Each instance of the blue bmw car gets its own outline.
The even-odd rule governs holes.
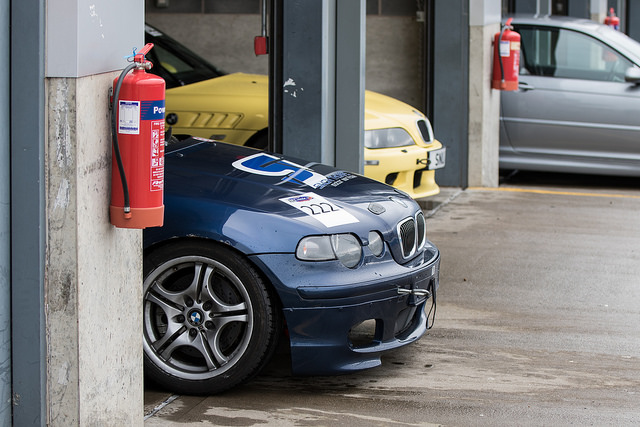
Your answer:
[[[427,239],[425,216],[413,199],[394,188],[358,175],[316,163],[308,163],[255,149],[195,138],[168,143],[165,160],[165,226],[144,231],[144,357],[146,374],[159,385],[183,394],[214,394],[250,380],[270,360],[279,338],[289,340],[293,374],[316,375],[344,373],[379,366],[381,353],[410,343],[421,337],[434,321],[440,257],[438,249]]]

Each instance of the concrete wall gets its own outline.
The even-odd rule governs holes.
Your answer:
[[[425,62],[423,57],[422,46],[423,23],[412,17],[402,16],[366,16],[366,89],[376,91],[396,98],[424,111],[423,98],[423,67]]]
[[[145,17],[146,21],[180,42],[226,72],[242,72],[268,74],[268,56],[256,57],[253,50],[253,37],[260,34],[261,18],[259,14],[205,14],[183,13],[167,14],[147,11]],[[399,99],[419,109],[423,109],[422,80],[422,23],[409,16],[382,16],[366,15],[366,89],[376,91]]]
[[[494,35],[500,31],[501,5],[499,0],[476,0],[470,4],[469,23],[469,94],[468,157],[468,186],[498,187],[499,169],[499,134],[500,92],[491,88],[491,82],[493,58],[493,43]]]
[[[124,57],[143,46],[143,3],[120,0],[97,2],[90,0],[48,0],[47,5],[45,99],[46,128],[44,169],[46,210],[45,221],[45,273],[46,395],[46,424],[52,426],[143,426],[142,287],[142,230],[124,230],[113,227],[109,220],[111,169],[111,137],[108,92],[114,79],[127,64]]]
[[[469,73],[469,118],[468,141],[469,145],[468,162],[468,186],[498,186],[499,170],[499,130],[500,92],[491,88],[492,62],[493,57],[492,42],[495,33],[500,31],[500,24],[470,26]]]
[[[142,425],[143,386],[142,369],[142,301],[141,297],[142,271],[142,234],[140,230],[121,230],[110,226],[108,214],[110,191],[111,144],[107,92],[116,74],[109,73],[81,78],[51,78],[47,80],[48,122],[46,176],[47,219],[46,282],[46,303],[48,362],[47,392],[50,397],[48,408],[48,423],[53,426],[87,425],[126,426]]]
[[[589,11],[590,15],[589,18],[597,22],[603,23],[606,16],[608,12],[607,5],[607,0],[590,0],[589,5]]]

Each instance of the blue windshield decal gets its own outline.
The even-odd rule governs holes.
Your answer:
[[[282,177],[281,181],[285,182],[290,181],[295,182],[309,186],[313,188],[321,188],[325,186],[328,180],[325,176],[303,166],[266,153],[258,153],[236,161],[232,164],[235,168],[249,173],[266,176],[278,177]]]

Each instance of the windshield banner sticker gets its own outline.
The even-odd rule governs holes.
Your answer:
[[[282,177],[281,182],[292,182],[309,186],[315,189],[322,189],[328,185],[337,186],[356,176],[348,173],[339,171],[326,176],[318,173],[309,168],[267,153],[258,153],[233,162],[232,166],[245,172],[266,176],[277,177]]]
[[[357,218],[341,208],[315,193],[310,192],[302,195],[279,199],[283,202],[301,211],[319,221],[327,227],[331,227],[359,222]]]

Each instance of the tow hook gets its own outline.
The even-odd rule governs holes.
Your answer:
[[[417,296],[426,296],[428,299],[431,295],[431,291],[430,293],[428,290],[422,289],[410,289],[398,288],[398,294],[409,294]]]
[[[413,306],[417,304],[417,299],[420,297],[426,297],[426,300],[432,296],[431,292],[425,289],[412,289],[398,288],[397,290],[399,295],[410,295],[410,300],[409,298],[408,304]]]

